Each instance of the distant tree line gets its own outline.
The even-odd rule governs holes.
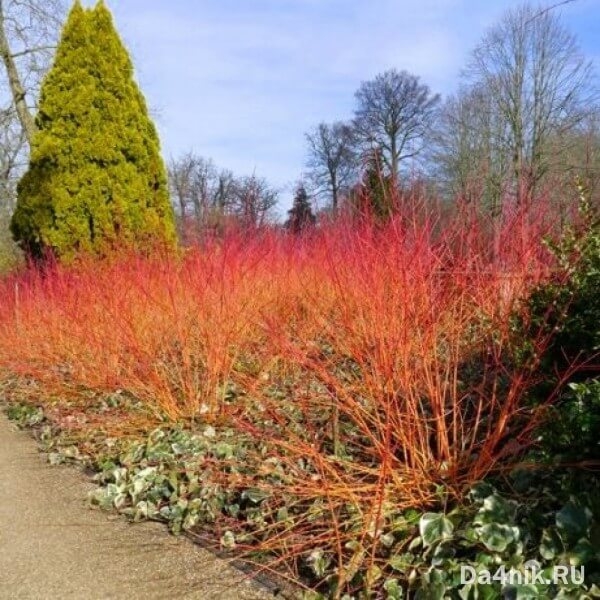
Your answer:
[[[171,195],[178,218],[181,238],[185,241],[195,240],[206,232],[219,233],[229,226],[252,229],[260,227],[272,222],[275,218],[274,210],[278,202],[279,192],[264,179],[254,174],[247,176],[235,176],[231,170],[216,167],[213,161],[189,152],[183,156],[170,161],[168,167]]]
[[[416,75],[394,67],[361,84],[356,92],[354,113],[350,119],[318,124],[306,134],[306,161],[286,223],[288,231],[301,232],[324,215],[335,216],[342,210],[369,211],[379,218],[386,218],[414,185],[442,199],[474,203],[493,216],[499,214],[507,200],[519,205],[530,203],[543,192],[565,209],[576,193],[572,183],[576,175],[594,199],[598,194],[600,183],[600,115],[593,63],[584,57],[575,36],[564,26],[558,9],[527,3],[507,11],[482,37],[461,74],[457,92],[444,100]],[[0,95],[0,220],[5,230],[17,204],[16,182],[22,177],[30,159],[35,167],[34,141],[43,121],[39,107],[41,83],[50,65],[67,8],[67,0],[0,0],[0,56],[5,75],[4,93]],[[257,174],[241,176],[215,166],[211,160],[191,152],[171,160],[168,166],[168,187],[181,239],[188,242],[208,232],[219,233],[230,227],[253,229],[275,222],[279,191]],[[13,219],[13,232],[19,240],[27,225],[27,210]],[[38,160],[38,175],[50,163]],[[114,223],[112,235],[122,227]]]
[[[598,98],[592,63],[583,56],[575,37],[563,24],[557,11],[527,3],[506,12],[498,23],[488,30],[472,53],[468,64],[462,73],[458,92],[444,101],[416,76],[406,72],[391,69],[362,84],[356,93],[356,106],[353,120],[319,124],[307,134],[307,176],[312,194],[325,202],[332,212],[337,212],[341,203],[351,203],[357,194],[385,181],[396,191],[406,182],[422,179],[441,197],[479,203],[492,214],[497,214],[504,199],[511,198],[518,204],[530,202],[542,191],[555,194],[557,202],[569,201],[566,191],[576,174],[583,178],[590,192],[597,191],[600,180],[600,148]],[[372,193],[375,212],[381,212],[381,199]],[[373,172],[374,163],[379,171],[378,177]]]

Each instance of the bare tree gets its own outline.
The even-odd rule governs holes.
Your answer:
[[[600,107],[596,107],[595,112],[591,112],[581,124],[571,134],[572,140],[568,143],[564,143],[564,138],[557,147],[555,155],[557,159],[562,156],[564,157],[563,165],[565,165],[564,173],[572,182],[575,177],[579,177],[586,187],[591,200],[600,208]]]
[[[30,144],[35,128],[34,115],[42,79],[49,67],[60,28],[60,24],[66,12],[66,0],[0,0],[0,58],[6,76],[0,78],[0,270],[13,264],[17,255],[17,250],[8,229],[11,214],[15,205],[17,183],[27,163]]]
[[[227,169],[222,169],[218,171],[213,193],[213,207],[220,213],[224,213],[233,202],[234,195],[236,187],[236,182],[233,172]]]
[[[1,253],[4,257],[12,248],[8,229],[9,217],[14,208],[17,183],[27,163],[29,146],[35,129],[34,113],[37,103],[41,82],[50,65],[62,21],[66,11],[66,0],[0,0],[0,57],[6,76],[0,79],[0,210],[1,216],[0,233]]]
[[[195,234],[216,226],[232,210],[236,200],[234,175],[229,171],[224,169],[217,169],[212,160],[197,156],[191,151],[179,158],[169,160],[168,169],[171,195],[176,211],[180,218],[181,234],[185,238],[192,222]]]
[[[177,159],[171,158],[168,164],[168,174],[172,201],[175,205],[176,211],[181,218],[185,218],[188,210],[188,206],[194,193],[193,189],[197,159],[191,151]]]
[[[351,186],[357,178],[358,170],[358,161],[354,131],[350,124],[342,122],[336,122],[332,124],[321,123],[312,131],[306,134],[306,138],[308,146],[308,176],[312,184],[314,193],[318,195],[326,195],[330,198],[332,213],[337,212],[341,194]]]
[[[385,166],[394,181],[398,180],[400,162],[416,156],[421,152],[425,136],[431,125],[435,115],[435,111],[440,99],[439,95],[432,94],[428,86],[420,82],[418,77],[407,72],[391,69],[377,76],[371,81],[363,82],[356,94],[358,106],[355,112],[355,130],[358,138],[369,152],[375,146],[381,149]]]
[[[189,152],[178,159],[170,159],[168,169],[171,195],[180,223],[180,232],[186,242],[190,236],[197,238],[207,231],[221,231],[227,222],[234,222],[248,228],[260,227],[269,221],[278,199],[278,194],[265,180],[254,175],[246,177],[235,177],[231,171],[217,168],[212,161]]]
[[[191,202],[196,220],[200,223],[205,223],[210,214],[211,210],[214,209],[215,183],[218,177],[217,169],[211,159],[195,158],[195,167],[193,172],[192,187],[192,193],[189,199]]]
[[[233,210],[239,221],[242,226],[249,229],[261,227],[267,224],[271,219],[273,215],[273,211],[278,201],[278,191],[271,187],[269,183],[263,178],[257,177],[254,173],[253,175],[240,178],[236,180],[235,186],[235,202]]]
[[[506,124],[494,109],[494,102],[488,91],[483,88],[463,88],[454,96],[448,97],[440,111],[440,117],[431,138],[431,155],[434,174],[441,185],[446,197],[482,203],[493,214],[497,214],[505,189],[510,161],[503,143],[506,136]]]
[[[29,145],[35,131],[35,122],[33,113],[41,80],[47,70],[55,48],[61,24],[65,14],[66,4],[65,0],[0,0],[0,56],[5,67],[8,86],[12,103]]]
[[[588,198],[596,208],[600,208],[600,107],[597,107],[595,112],[590,112],[581,123],[567,134],[561,134],[548,141],[548,173],[544,181],[544,193],[559,211],[560,216],[567,218],[569,211],[578,200],[580,196],[580,190],[576,183],[583,185]]]
[[[548,171],[550,164],[550,140],[557,137],[565,137],[581,123],[589,109],[595,105],[596,93],[592,83],[593,79],[592,64],[581,55],[576,39],[562,24],[556,11],[543,10],[530,4],[526,4],[507,12],[499,23],[490,29],[473,53],[466,76],[474,87],[485,90],[493,102],[492,108],[506,125],[503,138],[497,141],[510,156],[512,179],[518,203],[532,197],[538,184]]]

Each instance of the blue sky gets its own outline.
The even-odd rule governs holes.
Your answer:
[[[354,107],[354,93],[360,83],[389,68],[405,69],[420,76],[433,90],[445,96],[456,89],[459,73],[482,34],[515,2],[504,0],[107,0],[118,28],[133,57],[138,78],[159,128],[165,158],[192,150],[239,174],[258,173],[282,190],[282,209],[288,205],[292,186],[302,173],[305,160],[304,133],[318,122],[350,118]],[[559,9],[564,21],[578,37],[583,51],[600,64],[600,0],[577,0]]]

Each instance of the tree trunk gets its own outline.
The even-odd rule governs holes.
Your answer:
[[[392,186],[395,190],[399,179],[399,154],[397,148],[396,132],[390,135],[390,147],[391,151],[390,164],[390,173],[392,181]]]
[[[338,208],[338,187],[337,178],[335,172],[331,173],[332,197],[332,212],[334,216],[337,216]]]

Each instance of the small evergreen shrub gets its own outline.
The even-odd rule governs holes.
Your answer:
[[[32,144],[29,169],[18,185],[18,201],[11,225],[12,233],[21,246],[34,257],[42,257],[49,251],[66,260],[81,252],[103,255],[117,245],[140,249],[156,243],[169,246],[175,243],[174,218],[168,195],[166,171],[160,155],[157,132],[149,116],[145,101],[134,80],[131,60],[113,25],[111,14],[101,1],[94,9],[85,9],[77,1],[66,22],[53,66],[43,83],[36,122],[38,130]]]
[[[527,353],[527,339],[533,331],[545,330],[552,338],[541,360],[539,377],[543,380],[537,388],[533,398],[534,403],[544,401],[551,389],[562,382],[562,391],[556,403],[550,408],[546,422],[541,432],[542,449],[547,458],[572,461],[600,459],[600,446],[597,439],[600,428],[600,221],[590,207],[582,190],[580,212],[584,226],[568,230],[559,243],[551,245],[560,266],[560,271],[555,280],[538,287],[529,298],[529,319],[528,326],[518,332],[526,337],[523,347]]]

